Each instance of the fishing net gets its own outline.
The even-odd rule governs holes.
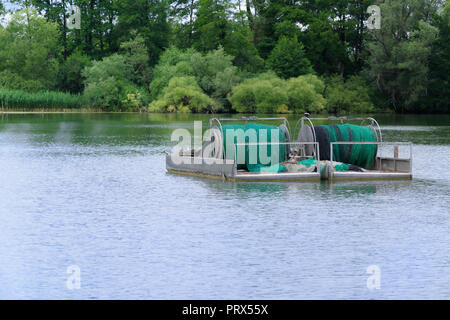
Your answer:
[[[222,128],[226,159],[234,160],[235,156],[235,144],[242,143],[258,143],[281,142],[287,142],[285,133],[280,127],[253,123],[248,123],[244,125],[235,124],[231,125],[223,125]],[[284,167],[278,164],[287,159],[286,145],[271,145],[264,144],[260,145],[255,145],[237,146],[236,160],[238,169],[246,169],[251,172],[281,172],[286,171]]]
[[[350,124],[339,124],[337,125],[322,125],[314,127],[316,134],[316,139],[319,144],[320,156],[320,160],[330,160],[330,142],[344,141],[355,142],[376,142],[377,140],[376,136],[372,128],[365,126],[361,126]],[[364,168],[369,169],[373,168],[377,151],[377,144],[359,144],[347,145],[333,145],[333,161],[341,162],[358,166]]]

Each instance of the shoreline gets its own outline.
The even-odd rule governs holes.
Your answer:
[[[69,113],[78,114],[84,113],[97,114],[132,114],[147,113],[149,112],[129,111],[111,111],[89,110],[86,109],[82,110],[65,110],[51,111],[47,110],[37,111],[6,111],[0,110],[0,115],[7,114],[71,114]]]

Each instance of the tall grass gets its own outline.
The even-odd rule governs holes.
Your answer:
[[[81,95],[73,95],[68,93],[51,91],[44,91],[32,93],[26,92],[25,91],[0,88],[0,109],[21,109],[25,110],[42,109],[78,109],[86,106],[84,102],[84,97]]]

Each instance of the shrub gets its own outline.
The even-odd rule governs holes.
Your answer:
[[[202,91],[198,85],[194,77],[190,76],[185,77],[175,77],[170,80],[168,86],[164,89],[161,97],[150,104],[149,109],[150,112],[179,112],[183,113],[190,112],[196,112],[215,111],[217,106],[215,102],[205,94]]]
[[[205,93],[217,99],[225,99],[227,94],[230,92],[232,87],[239,82],[238,72],[237,68],[232,63],[233,57],[225,53],[223,48],[219,47],[217,50],[211,51],[204,55],[197,53],[193,54],[191,58],[191,63],[198,83]]]
[[[326,80],[325,96],[327,100],[326,107],[328,112],[335,113],[365,113],[373,111],[374,107],[370,97],[370,89],[366,82],[360,76],[351,76],[345,83],[341,76],[332,76]]]
[[[130,93],[125,90],[128,86],[132,85],[130,79],[132,72],[131,66],[125,63],[125,58],[118,54],[114,54],[99,61],[92,62],[92,66],[84,68],[82,75],[85,77],[85,87],[84,94],[88,102],[91,107],[99,108],[110,111],[119,111],[123,109],[122,102],[127,94]]]
[[[180,77],[193,75],[194,71],[190,65],[190,58],[196,51],[192,49],[184,50],[172,46],[163,52],[159,60],[158,64],[153,68],[152,81],[150,84],[150,93],[152,99],[158,99],[173,77]]]
[[[68,91],[72,93],[78,93],[82,92],[84,88],[83,83],[84,77],[83,79],[82,73],[85,68],[91,65],[91,61],[89,57],[80,51],[76,51],[70,55],[62,65],[61,76],[65,77],[59,81],[63,83],[62,89]]]
[[[281,105],[277,108],[276,113],[281,114],[289,114],[294,112],[288,109],[290,108],[286,105],[284,104],[282,105]]]
[[[289,99],[289,107],[296,113],[312,112],[317,113],[323,110],[326,102],[322,94],[324,87],[323,82],[317,77],[313,75],[305,75],[287,80],[286,89]]]
[[[132,85],[128,85],[123,88],[122,93],[123,97],[121,103],[121,110],[134,111],[142,110],[146,108],[149,102],[149,97],[148,93],[144,88],[140,88],[136,86]]]
[[[289,113],[293,112],[300,113],[307,111],[312,112],[320,112],[324,107],[326,102],[320,91],[324,88],[323,82],[317,77],[313,75],[307,75],[287,80],[282,80],[272,73],[267,73],[254,78],[245,80],[240,84],[233,88],[232,92],[229,96],[229,100],[232,104],[232,108],[238,112],[245,113]]]
[[[229,107],[226,98],[227,94],[231,92],[232,87],[240,81],[238,74],[238,70],[232,63],[233,57],[226,54],[221,47],[204,55],[192,49],[184,50],[184,51],[174,47],[171,47],[164,52],[157,66],[155,66],[153,74],[153,79],[150,85],[151,97],[154,99],[159,99],[172,78],[177,77],[195,76],[196,81],[199,87],[209,96],[218,102],[216,105],[220,107]]]
[[[84,95],[89,105],[89,106],[99,108],[110,111],[119,111],[121,102],[121,82],[117,80],[112,76],[107,78],[100,81],[95,82],[91,82],[87,84],[84,91]]]
[[[168,86],[170,80],[175,77],[191,76],[195,73],[192,68],[188,63],[184,61],[180,61],[175,65],[157,65],[154,70],[153,79],[150,85],[151,98],[157,99],[163,94],[163,90]]]

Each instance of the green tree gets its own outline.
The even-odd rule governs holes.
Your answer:
[[[212,50],[217,49],[219,45],[223,45],[229,28],[229,25],[227,20],[229,5],[228,0],[198,0],[198,9],[196,13],[197,18],[194,23],[194,39],[193,46],[197,51],[206,52]]]
[[[370,93],[370,88],[364,79],[359,76],[353,76],[345,81],[341,76],[336,75],[328,78],[326,84],[325,96],[327,100],[326,107],[328,112],[337,114],[346,113],[366,113],[374,111],[374,106],[371,100]]]
[[[118,35],[122,41],[128,40],[133,30],[144,37],[150,60],[150,65],[154,65],[157,63],[159,56],[168,45],[169,25],[168,21],[169,4],[169,0],[114,0],[114,7],[118,13]]]
[[[121,110],[121,103],[126,97],[129,92],[126,92],[126,87],[130,84],[133,71],[130,65],[127,64],[124,57],[118,54],[114,54],[109,57],[107,57],[100,61],[94,61],[90,67],[87,67],[83,70],[82,75],[85,79],[85,87],[84,94],[90,106],[106,110],[115,111]]]
[[[247,27],[243,27],[236,23],[230,23],[230,29],[225,37],[223,46],[224,50],[228,55],[233,56],[233,64],[245,72],[256,73],[260,72],[264,70],[264,60],[259,55],[257,50],[251,40],[251,32]]]
[[[164,89],[161,97],[153,102],[149,105],[149,111],[154,112],[179,112],[183,113],[194,112],[211,112],[216,111],[216,103],[205,94],[202,91],[198,85],[194,77],[190,76],[185,77],[175,77],[170,80],[168,86]]]
[[[271,72],[268,72],[257,77],[244,80],[238,85],[233,88],[231,93],[228,98],[232,105],[233,110],[242,113],[289,113],[291,112],[302,113],[306,111],[313,112],[319,112],[323,110],[326,102],[322,94],[324,90],[324,83],[316,76],[311,74],[285,80],[281,79]]]
[[[219,47],[218,49],[209,52],[205,55],[198,53],[194,53],[191,57],[190,62],[199,85],[205,93],[216,100],[220,106],[228,108],[229,106],[226,99],[227,94],[231,91],[232,87],[240,81],[237,68],[232,64],[233,58],[232,56],[226,54],[223,48]]]
[[[436,16],[436,26],[439,30],[439,36],[433,44],[430,59],[429,66],[430,70],[429,74],[430,80],[427,91],[421,100],[421,111],[430,112],[450,113],[450,38],[450,2],[446,2],[440,14]]]
[[[180,77],[185,76],[191,76],[195,74],[190,63],[191,56],[196,52],[192,49],[182,50],[176,47],[171,47],[166,50],[163,53],[160,57],[158,64],[153,68],[152,80],[150,84],[150,92],[152,99],[156,99],[160,97],[164,89],[172,78],[176,76]]]
[[[267,63],[269,68],[276,72],[276,74],[283,78],[295,77],[304,74],[313,73],[314,71],[309,60],[306,58],[302,43],[298,43],[297,37],[291,38],[282,37],[280,39],[268,58]]]
[[[132,80],[136,85],[148,87],[150,81],[151,73],[151,69],[149,64],[149,60],[148,50],[145,44],[145,39],[134,31],[133,30],[132,35],[133,38],[128,41],[121,43],[120,46],[121,49],[125,58],[125,62],[132,67],[133,71],[132,76]]]
[[[198,7],[198,3],[197,0],[173,0],[172,3],[170,13],[171,20],[173,21],[173,25],[172,30],[174,39],[173,44],[178,47],[183,48],[189,48],[192,46],[194,29],[195,13]]]
[[[325,87],[323,81],[316,76],[311,74],[310,74],[288,79],[286,83],[286,91],[289,99],[288,103],[289,109],[297,113],[311,112],[318,113],[325,109],[326,100],[323,96],[324,89]]]
[[[84,79],[82,75],[83,70],[87,67],[91,65],[91,61],[89,57],[80,50],[76,50],[62,63],[61,68],[61,72],[62,80],[60,80],[61,86],[62,91],[68,91],[72,93],[79,93],[83,91],[84,87],[83,83]]]
[[[58,28],[56,24],[48,22],[43,18],[39,16],[35,10],[29,8],[20,10],[14,13],[6,28],[0,28],[0,59],[0,82],[4,87],[34,91],[49,89],[54,89],[57,85],[59,66],[58,62],[61,52],[61,47],[58,41],[59,35]]]
[[[240,80],[237,67],[232,65],[233,57],[226,54],[222,46],[204,55],[192,49],[182,50],[175,47],[171,47],[162,54],[159,63],[155,66],[150,87],[151,94],[153,99],[160,98],[164,90],[172,78],[177,77],[194,76],[199,86],[203,92],[215,100],[219,109],[223,107],[227,110],[230,106],[226,98],[227,94],[231,91],[232,87],[237,84]]]
[[[396,111],[404,111],[413,110],[419,98],[426,90],[428,83],[429,75],[427,62],[431,52],[431,45],[439,31],[428,22],[432,14],[436,9],[435,2],[431,0],[392,0],[379,4],[382,13],[381,30],[371,30],[367,47],[370,53],[367,66],[366,74],[368,78],[376,87],[380,97],[387,97],[383,105],[392,107]]]

